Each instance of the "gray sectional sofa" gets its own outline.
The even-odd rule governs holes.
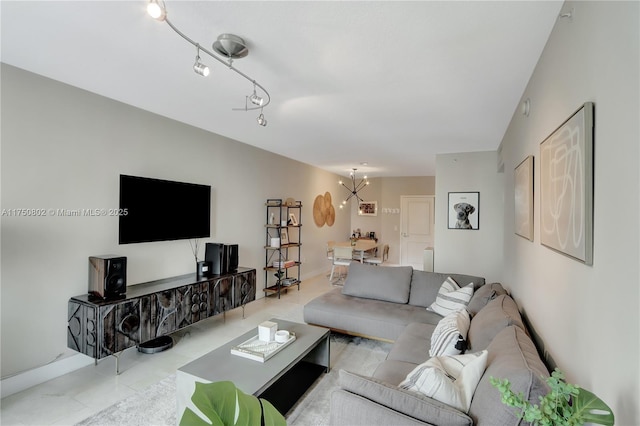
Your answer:
[[[489,382],[489,377],[508,378],[515,393],[522,392],[531,402],[538,403],[538,396],[549,392],[545,380],[549,373],[527,331],[515,302],[499,283],[485,284],[484,278],[458,274],[445,274],[414,271],[409,267],[391,267],[362,265],[354,262],[351,266],[343,288],[337,288],[309,302],[304,309],[304,318],[307,323],[324,326],[340,332],[395,342],[386,359],[369,378],[347,371],[340,371],[340,388],[331,394],[330,425],[518,425],[522,423],[513,409],[502,404],[499,392]],[[461,285],[474,284],[475,292],[467,307],[471,319],[467,339],[467,353],[488,350],[487,366],[476,388],[467,413],[422,394],[402,389],[398,386],[413,369],[428,359],[431,335],[442,316],[426,310],[435,300],[440,287],[449,275]]]

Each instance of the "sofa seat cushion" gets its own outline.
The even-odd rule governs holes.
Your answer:
[[[418,323],[410,323],[406,327],[396,340],[387,356],[388,360],[402,361],[416,364],[420,364],[426,361],[429,357],[429,350],[431,343],[431,336],[436,326],[432,324]]]
[[[471,322],[467,338],[468,346],[468,350],[476,352],[486,349],[497,334],[505,328],[511,325],[515,325],[519,327],[524,331],[525,329],[519,310],[514,300],[509,296],[505,294],[497,297],[491,301],[474,316]]]
[[[342,290],[345,295],[398,303],[407,303],[409,299],[410,286],[413,269],[411,266],[397,267],[377,267],[373,265],[362,264],[358,262],[352,262],[349,267],[349,271]]]
[[[531,338],[520,328],[516,326],[509,326],[498,333],[488,347],[487,367],[477,387],[470,407],[469,414],[474,420],[474,424],[479,426],[510,425],[520,425],[522,421],[518,417],[515,409],[502,404],[500,392],[490,382],[490,376],[499,379],[508,379],[511,384],[511,388],[516,394],[522,392],[528,401],[535,404],[539,404],[539,397],[547,394],[549,390],[545,382],[549,375],[548,371],[544,365]]]
[[[394,341],[402,332],[407,324],[418,322],[437,324],[442,317],[435,313],[427,311],[423,308],[410,305],[344,295],[339,287],[313,299],[305,305],[303,312],[304,319],[306,323],[319,325],[353,334]],[[381,267],[369,266],[376,269]]]
[[[372,375],[373,378],[394,385],[399,385],[406,377],[418,364],[404,361],[388,359],[381,363],[380,363]]]
[[[414,270],[411,279],[411,291],[409,299],[409,304],[426,308],[432,304],[436,299],[439,290],[443,282],[449,277],[453,279],[462,286],[468,285],[470,283],[474,283],[474,289],[480,288],[485,282],[484,278],[460,274],[450,274],[438,273]]]
[[[452,407],[428,397],[399,389],[398,387],[382,381],[341,370],[339,374],[339,379],[342,389],[361,396],[389,408],[429,424],[438,425],[472,425],[471,419],[464,413]]]

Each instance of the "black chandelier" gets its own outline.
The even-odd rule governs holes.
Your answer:
[[[341,210],[345,206],[350,199],[354,197],[360,202],[364,200],[359,196],[358,192],[364,188],[365,186],[370,185],[366,175],[357,183],[356,174],[357,169],[354,167],[350,173],[351,183],[351,189],[340,179],[339,184],[346,188],[350,193],[342,202],[340,206]]]

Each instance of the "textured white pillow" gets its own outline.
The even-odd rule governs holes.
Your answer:
[[[431,357],[437,356],[461,354],[466,348],[466,339],[470,324],[470,317],[468,313],[464,308],[447,315],[439,321],[431,336],[431,345],[429,353]]]
[[[484,350],[476,353],[438,357],[433,357],[413,370],[399,386],[400,388],[421,393],[466,413],[468,412],[477,385],[481,378],[486,366],[488,351]]]
[[[458,310],[463,309],[467,306],[473,295],[474,291],[473,283],[461,288],[452,277],[448,277],[439,289],[435,302],[430,305],[427,309],[443,316],[447,315]]]

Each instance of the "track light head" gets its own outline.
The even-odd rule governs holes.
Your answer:
[[[208,67],[209,66],[207,66],[201,62],[199,54],[200,50],[200,45],[196,43],[197,52],[194,65],[193,68],[196,73],[200,75],[205,77],[209,75],[210,71]]]
[[[202,63],[197,60],[194,65],[193,68],[196,73],[200,75],[205,77],[209,75],[210,73],[209,67]]]
[[[155,19],[159,21],[164,21],[166,17],[166,10],[159,4],[158,0],[149,0],[147,7],[147,11],[150,16]]]
[[[264,113],[262,113],[258,116],[257,121],[259,125],[264,127],[267,125],[267,121],[263,114]]]

